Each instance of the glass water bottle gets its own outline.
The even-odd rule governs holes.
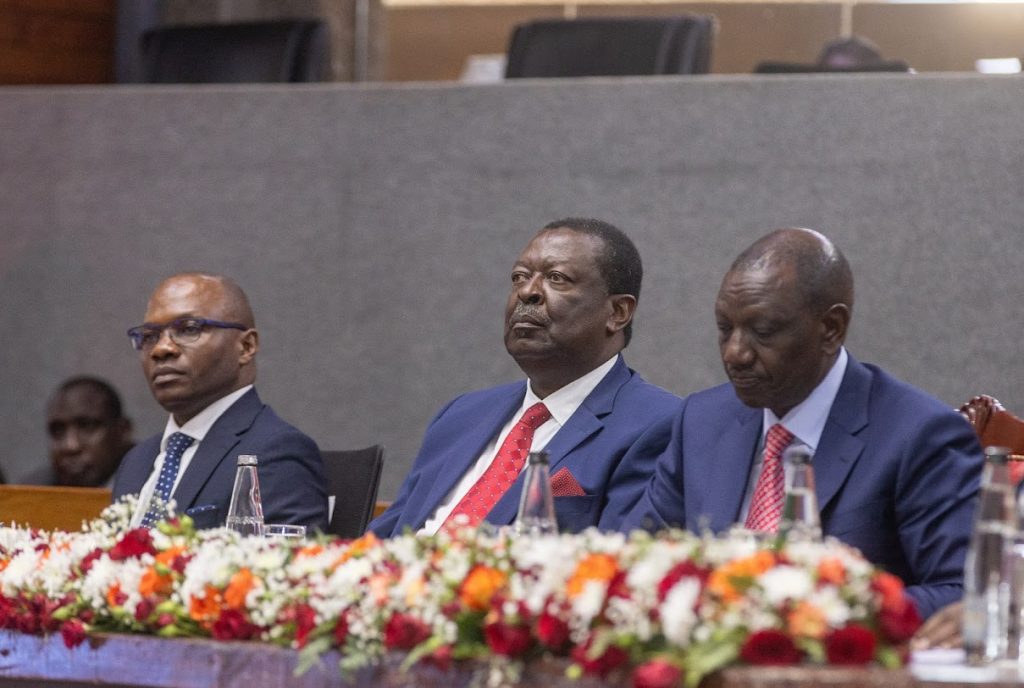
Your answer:
[[[788,541],[820,541],[822,537],[819,513],[815,489],[815,482],[810,451],[806,446],[796,445],[786,449],[783,456],[786,480],[784,505],[779,528],[780,535]]]
[[[238,455],[236,475],[226,522],[227,527],[243,535],[251,535],[262,536],[264,522],[257,470],[257,457],[253,455]]]
[[[514,529],[517,535],[539,535],[554,534],[558,532],[558,528],[551,488],[548,458],[547,451],[529,453],[526,473],[520,498],[519,509]]]
[[[994,661],[1006,656],[1008,625],[1009,584],[1004,573],[1004,555],[1012,544],[1015,527],[1015,498],[1008,468],[1009,449],[1001,447],[987,447],[974,525],[965,562],[962,633],[964,647],[969,663],[978,664]]]

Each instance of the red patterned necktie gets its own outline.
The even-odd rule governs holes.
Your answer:
[[[453,527],[456,516],[465,515],[468,519],[467,524],[474,527],[480,524],[493,507],[516,480],[524,464],[532,443],[534,431],[550,418],[551,414],[543,403],[537,403],[527,409],[508,434],[490,465],[459,502],[444,523],[444,527]]]
[[[794,438],[793,434],[780,424],[775,424],[768,431],[764,449],[762,469],[754,490],[745,524],[746,528],[757,531],[775,532],[778,528],[784,502],[785,477],[782,462],[782,453]]]

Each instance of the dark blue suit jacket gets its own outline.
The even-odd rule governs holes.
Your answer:
[[[976,434],[961,416],[931,397],[875,367],[859,363],[851,357],[813,459],[817,496],[824,532],[860,549],[866,558],[903,578],[923,617],[961,597],[963,568],[983,460]],[[729,528],[738,518],[762,429],[763,410],[746,407],[727,384],[689,396],[674,425],[671,444],[658,461],[656,473],[622,530],[679,526],[694,530],[707,527],[716,532]]]
[[[327,530],[327,512],[326,482],[321,455],[315,442],[279,417],[270,407],[263,404],[254,388],[246,393],[222,414],[199,445],[173,495],[179,512],[189,514],[199,528],[217,527],[225,523],[236,472],[236,461],[239,454],[257,455],[261,497],[265,523],[291,523]],[[135,446],[123,459],[114,483],[113,499],[140,492],[151,473],[160,449],[161,433]]]
[[[554,497],[560,530],[577,531],[593,525],[614,530],[638,499],[653,470],[655,459],[668,443],[671,421],[681,407],[681,398],[648,383],[626,366],[620,355],[616,364],[547,445],[552,475],[567,467],[587,495]],[[422,447],[392,506],[368,527],[383,538],[399,534],[407,527],[418,531],[521,405],[526,392],[526,381],[461,395],[443,408],[427,428]],[[514,522],[525,471],[489,513],[487,520],[497,526]]]

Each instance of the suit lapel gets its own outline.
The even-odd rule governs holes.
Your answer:
[[[160,452],[160,445],[162,433],[146,440],[131,451],[140,458],[133,461],[124,461],[122,465],[123,476],[118,476],[116,483],[119,495],[130,494],[139,494],[152,473],[155,461]]]
[[[220,416],[200,443],[173,495],[180,513],[193,506],[197,495],[220,463],[229,458],[230,452],[239,443],[239,436],[250,428],[256,416],[264,407],[254,388],[242,396]]]
[[[831,409],[818,446],[814,455],[813,462],[819,511],[823,512],[831,500],[835,497],[864,448],[864,442],[856,436],[868,423],[868,404],[871,381],[871,372],[850,356],[844,377]]]
[[[613,410],[615,398],[621,387],[631,378],[631,373],[620,354],[614,366],[587,397],[576,411],[549,442],[545,449],[549,455],[550,471],[552,476],[576,447],[604,427],[603,418]],[[509,524],[515,519],[526,470],[523,470],[516,481],[502,497],[488,515],[486,520],[495,524]]]
[[[761,436],[763,413],[760,409],[741,407],[736,410],[735,420],[719,438],[709,457],[695,457],[699,461],[709,463],[711,468],[708,482],[702,483],[704,494],[700,495],[701,512],[694,515],[698,522],[691,522],[692,518],[687,517],[687,528],[698,529],[704,525],[698,521],[705,516],[711,521],[706,525],[714,532],[725,530],[737,522],[755,454]]]
[[[504,398],[496,400],[483,414],[465,418],[465,423],[452,438],[440,459],[434,462],[436,469],[434,480],[427,494],[419,503],[417,512],[407,522],[421,525],[431,516],[438,506],[479,458],[485,448],[496,436],[514,413],[518,411],[526,392],[526,382],[514,387]]]

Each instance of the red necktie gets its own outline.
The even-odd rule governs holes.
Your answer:
[[[751,500],[745,527],[751,530],[773,532],[777,531],[784,502],[785,476],[781,458],[783,451],[795,437],[782,424],[775,424],[768,431],[764,449],[762,469]]]
[[[480,524],[502,496],[516,480],[524,464],[530,449],[535,430],[552,416],[543,403],[537,403],[527,409],[506,437],[495,457],[486,470],[461,499],[444,523],[444,528],[455,525],[454,519],[461,514],[468,517],[468,525],[475,527]]]

